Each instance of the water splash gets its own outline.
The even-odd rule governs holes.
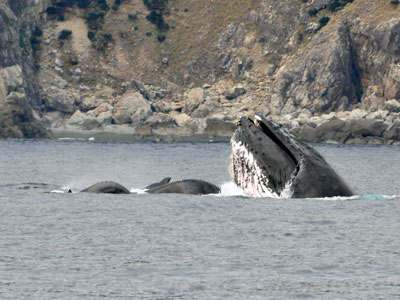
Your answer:
[[[147,192],[147,190],[142,188],[131,188],[129,189],[130,193],[137,194],[146,194]]]
[[[226,182],[221,185],[221,192],[219,195],[224,197],[227,196],[240,196],[251,197],[247,194],[239,187],[233,182]]]

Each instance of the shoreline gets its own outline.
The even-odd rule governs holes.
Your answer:
[[[93,138],[95,141],[114,142],[189,142],[229,142],[232,136],[217,136],[205,134],[181,135],[177,134],[167,135],[161,135],[157,134],[145,135],[117,130],[113,131],[87,130],[77,130],[55,129],[49,129],[50,139],[86,139],[88,140]]]

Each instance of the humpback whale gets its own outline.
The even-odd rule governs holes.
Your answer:
[[[192,194],[215,194],[220,193],[220,189],[216,186],[212,184],[202,180],[190,179],[179,181],[174,182],[170,182],[171,178],[170,177],[166,177],[159,182],[151,184],[145,188],[145,192],[154,194],[169,193]],[[126,188],[118,183],[110,181],[104,181],[95,184],[89,187],[82,190],[81,192],[98,193],[123,194],[130,194],[130,191]]]
[[[320,154],[310,146],[297,139],[279,124],[270,119],[256,114],[253,120],[247,117],[242,117],[237,124],[237,128],[231,139],[232,154],[231,159],[231,174],[234,182],[247,193],[256,197],[264,197],[307,198],[320,197],[349,196],[353,195],[352,191],[338,174],[334,171]]]
[[[109,181],[104,181],[95,184],[89,187],[82,190],[80,192],[97,193],[120,194],[130,194],[130,191],[126,188],[120,184],[115,182]]]
[[[192,194],[198,195],[203,194],[216,194],[220,193],[220,189],[215,185],[205,181],[201,180],[189,179],[185,179],[187,180],[183,180],[169,183],[148,189],[148,193],[158,194],[165,193],[171,193]]]

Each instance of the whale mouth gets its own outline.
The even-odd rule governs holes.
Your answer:
[[[231,171],[233,180],[247,193],[256,197],[290,197],[292,193],[290,189],[291,184],[299,171],[299,163],[295,156],[290,149],[290,144],[287,143],[289,136],[280,126],[256,114],[253,120],[243,116],[238,123],[238,127],[231,140],[232,154],[232,158]]]

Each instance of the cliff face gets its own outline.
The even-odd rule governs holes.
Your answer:
[[[400,87],[399,46],[400,8],[386,0],[368,1],[298,0],[212,0],[192,1],[174,0],[153,2],[140,0],[106,1],[1,1],[0,46],[1,68],[20,67],[22,82],[19,91],[25,90],[23,115],[36,124],[35,117],[40,119],[40,123],[56,132],[62,130],[75,130],[122,131],[140,136],[159,136],[204,134],[229,136],[234,128],[233,123],[242,115],[250,115],[256,112],[267,113],[284,124],[306,141],[320,141],[394,143],[399,140]],[[6,99],[14,91],[4,89],[0,99]],[[24,113],[27,107],[33,107],[38,113]],[[37,24],[40,28],[40,36],[35,29]]]
[[[38,85],[35,79],[35,72],[30,41],[31,33],[39,19],[40,14],[50,1],[1,0],[0,3],[0,137],[43,137],[47,135],[45,129],[41,124],[40,119],[33,109],[39,107],[40,103],[40,99],[38,91]]]

